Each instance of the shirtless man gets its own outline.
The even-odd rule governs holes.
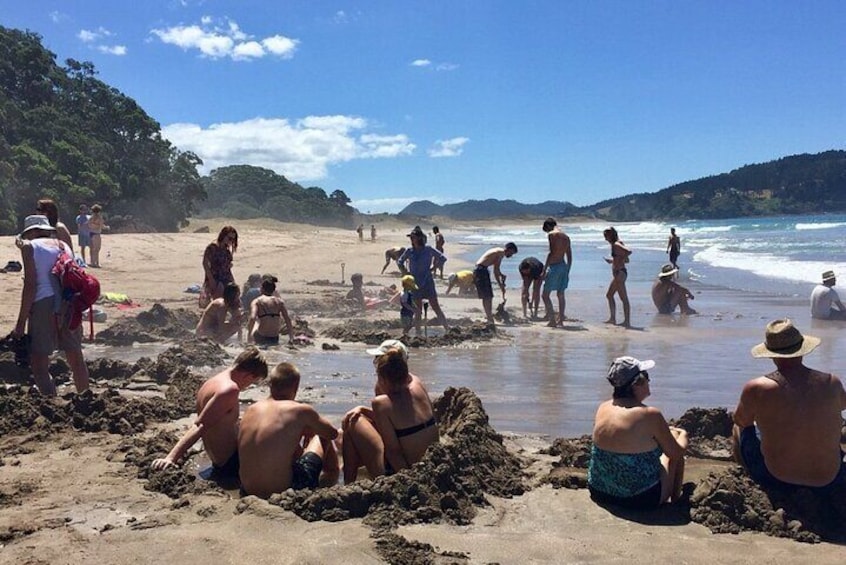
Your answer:
[[[223,297],[212,300],[203,312],[196,328],[196,337],[207,337],[221,344],[237,333],[239,342],[242,340],[240,290],[236,283],[228,283],[224,288]]]
[[[677,260],[680,254],[680,245],[681,247],[680,239],[676,232],[676,228],[671,228],[666,251],[669,255],[669,260],[674,268],[678,269]]]
[[[510,241],[503,247],[496,247],[488,250],[478,259],[474,272],[474,278],[478,296],[482,301],[486,317],[489,324],[495,324],[492,310],[493,290],[490,276],[489,267],[494,266],[494,278],[502,291],[503,299],[505,298],[505,276],[501,272],[501,263],[504,258],[509,258],[518,252],[517,245]]]
[[[660,314],[672,314],[678,306],[680,310],[683,315],[689,315],[698,313],[688,305],[688,300],[693,300],[694,296],[690,291],[673,280],[673,276],[679,271],[672,264],[668,263],[663,265],[657,279],[654,283],[652,289],[652,299],[657,309]]]
[[[537,314],[540,300],[540,288],[543,280],[544,268],[544,264],[534,257],[529,257],[522,260],[518,268],[520,274],[522,279],[522,287],[521,300],[524,318],[528,318],[528,313],[530,310],[533,318],[537,318]]]
[[[444,255],[444,248],[445,240],[443,234],[441,234],[438,226],[433,226],[432,230],[435,237],[435,249]],[[444,263],[437,260],[433,263],[432,272],[433,276],[438,274],[440,279],[443,279],[443,267]]]
[[[558,228],[556,220],[549,216],[544,222],[542,228],[548,235],[549,251],[544,268],[544,285],[542,296],[547,314],[549,327],[556,327],[563,324],[566,318],[565,313],[566,300],[565,293],[569,283],[569,274],[572,264],[572,255],[570,238]],[[557,318],[549,295],[554,289],[557,295],[559,308]]]
[[[283,320],[286,326],[290,344],[294,343],[293,326],[283,299],[275,295],[278,278],[266,275],[261,280],[261,296],[253,300],[250,309],[250,316],[247,329],[247,336],[248,342],[253,342],[258,345],[279,345],[279,336]]]
[[[196,400],[197,417],[189,429],[165,457],[153,460],[151,467],[158,470],[175,465],[198,440],[202,439],[204,448],[212,462],[216,474],[222,478],[233,478],[238,476],[238,448],[239,392],[267,377],[267,362],[259,350],[253,346],[249,346],[236,358],[233,366],[210,378],[198,390]]]
[[[385,252],[385,263],[382,269],[380,274],[384,274],[385,270],[392,261],[397,261],[401,255],[405,252],[406,248],[404,247],[390,247]],[[402,269],[401,265],[399,269]]]
[[[820,342],[819,338],[801,334],[788,319],[771,321],[766,328],[765,341],[751,349],[752,357],[773,359],[777,371],[748,381],[744,387],[733,417],[735,425],[733,432],[735,459],[744,466],[752,479],[764,486],[791,486],[824,487],[835,483],[846,484],[846,464],[842,463],[841,440],[841,414],[846,408],[846,391],[838,377],[803,366],[803,356],[812,352]]]
[[[335,484],[340,474],[340,469],[336,450],[332,440],[338,437],[338,430],[309,405],[294,401],[300,381],[300,374],[296,367],[289,363],[281,363],[272,370],[269,379],[270,397],[255,403],[246,410],[242,419],[238,436],[238,452],[240,460],[240,478],[242,487],[245,492],[265,499],[275,493],[281,493],[288,489],[318,488],[322,473],[324,483]]]

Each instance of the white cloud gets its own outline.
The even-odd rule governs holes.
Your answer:
[[[449,139],[436,141],[433,147],[428,150],[428,155],[433,158],[452,157],[460,156],[463,152],[463,147],[470,139],[462,136]]]
[[[401,211],[410,204],[417,201],[426,200],[439,205],[443,205],[458,202],[458,200],[436,196],[430,196],[418,195],[410,197],[383,198],[379,199],[368,199],[352,200],[351,205],[360,211],[366,213],[397,213]]]
[[[109,54],[118,56],[122,56],[127,54],[127,50],[126,46],[122,45],[98,45],[97,50],[105,54]]]
[[[49,13],[50,20],[56,24],[60,23],[64,21],[69,20],[69,15],[65,14],[58,11],[53,11]]]
[[[299,41],[278,34],[261,39],[257,39],[241,30],[237,22],[227,19],[220,25],[213,25],[213,18],[209,16],[201,16],[200,24],[174,26],[166,28],[152,30],[151,34],[159,38],[163,43],[177,46],[185,50],[198,50],[202,56],[214,59],[229,57],[234,60],[250,60],[264,57],[269,54],[282,58],[292,58]]]
[[[412,60],[411,66],[420,67],[425,67],[431,65],[431,61],[427,59],[417,59],[413,61]]]
[[[336,12],[334,16],[333,21],[338,24],[344,24],[348,22],[348,18],[346,13],[342,10],[340,10]]]
[[[81,40],[86,43],[90,43],[99,40],[103,38],[110,37],[114,35],[113,33],[103,27],[99,27],[98,29],[94,31],[83,29],[78,32],[77,37]]]
[[[190,123],[177,123],[162,127],[162,134],[180,149],[194,151],[204,162],[204,173],[225,165],[246,164],[268,168],[295,181],[318,180],[326,177],[331,166],[357,159],[401,157],[413,153],[416,147],[405,134],[391,135],[378,135],[366,132],[367,121],[361,117],[337,115],[333,116],[310,116],[293,122],[282,118],[271,119],[257,118],[235,123],[219,123],[205,127]]]
[[[458,69],[459,65],[454,63],[446,62],[442,62],[437,64],[432,68],[436,71],[453,71]],[[432,67],[433,64],[431,60],[427,59],[416,59],[409,65],[416,67]]]
[[[440,63],[436,66],[436,70],[439,71],[451,71],[459,69],[459,65],[457,64],[445,62],[446,63]]]

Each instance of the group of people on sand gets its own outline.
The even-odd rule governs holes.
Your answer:
[[[79,208],[79,213],[75,219],[77,228],[79,252],[82,259],[89,267],[100,268],[100,252],[102,248],[102,233],[110,227],[106,225],[102,212],[102,207],[98,204],[93,205],[90,209],[83,203]],[[86,259],[86,249],[90,249],[90,261]]]
[[[734,413],[733,449],[736,462],[742,465],[752,479],[764,488],[793,489],[804,486],[824,496],[846,485],[846,464],[841,446],[841,414],[846,408],[846,391],[838,377],[805,366],[802,359],[820,344],[819,338],[801,333],[789,319],[778,319],[767,324],[764,341],[751,349],[753,357],[773,359],[775,371],[746,382]],[[659,410],[643,403],[651,393],[650,371],[656,366],[654,361],[621,356],[610,365],[607,378],[613,388],[612,399],[602,403],[596,412],[588,480],[591,497],[599,503],[639,509],[653,508],[678,499],[681,494],[688,437],[684,430],[669,426]]]
[[[269,371],[263,353],[249,345],[236,359],[233,365],[207,380],[197,392],[197,417],[167,455],[152,462],[152,469],[165,469],[179,463],[200,438],[212,465],[212,477],[218,480],[239,480],[242,494],[266,498],[289,489],[311,489],[337,483],[341,469],[338,455],[342,453],[344,483],[354,483],[363,467],[371,478],[395,473],[409,467],[421,459],[430,445],[440,440],[433,407],[428,392],[420,379],[409,371],[407,347],[401,342],[388,339],[378,347],[366,350],[373,358],[376,375],[373,398],[369,406],[357,406],[345,414],[337,428],[310,405],[296,401],[301,375],[291,363],[281,363]],[[249,406],[239,419],[239,392],[266,379],[270,396]]]

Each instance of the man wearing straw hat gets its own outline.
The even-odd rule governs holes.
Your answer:
[[[660,314],[672,314],[676,308],[680,308],[681,313],[687,315],[698,313],[688,305],[688,300],[693,300],[694,296],[688,289],[680,285],[673,280],[673,276],[678,272],[678,268],[669,263],[663,265],[652,288],[652,299],[657,309]]]
[[[846,466],[841,449],[841,412],[846,409],[846,392],[840,380],[833,375],[814,370],[804,365],[802,359],[819,345],[820,338],[802,334],[788,318],[770,322],[766,328],[765,341],[751,349],[752,357],[773,359],[776,371],[746,382],[733,417],[735,425],[733,433],[735,458],[747,471],[752,479],[763,486],[791,487],[795,486],[824,487],[836,484],[846,485]]]
[[[838,294],[834,289],[836,282],[836,277],[833,271],[827,271],[822,274],[822,283],[817,285],[812,292],[811,297],[811,315],[813,319],[834,320],[846,320],[846,308],[840,300]]]

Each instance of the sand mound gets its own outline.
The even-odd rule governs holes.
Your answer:
[[[494,326],[468,320],[450,320],[451,328],[445,333],[437,335],[433,331],[431,336],[401,336],[401,325],[399,321],[373,320],[357,320],[349,320],[344,324],[332,326],[322,332],[324,336],[346,342],[361,342],[370,345],[377,345],[387,339],[400,339],[410,347],[444,347],[456,345],[468,341],[485,341],[504,337],[496,331]]]
[[[732,443],[731,439],[733,423],[731,413],[724,408],[703,408],[695,407],[688,410],[677,420],[671,420],[670,425],[680,427],[688,432],[690,441],[688,449],[689,454],[698,457],[707,459],[732,460]]]
[[[183,308],[171,310],[162,305],[157,303],[150,310],[139,313],[135,318],[127,318],[121,319],[97,334],[97,341],[103,343],[111,345],[129,345],[135,342],[142,343],[154,342],[169,339],[187,339],[193,336],[193,331],[199,319],[199,313],[194,310]]]
[[[704,525],[716,533],[736,533],[746,530],[759,531],[777,537],[786,537],[805,542],[818,542],[822,539],[842,543],[846,542],[846,485],[840,485],[824,492],[803,488],[787,490],[779,489],[769,489],[765,491],[748,477],[739,465],[719,473],[712,473],[697,486],[690,500],[692,520]]]
[[[309,521],[319,520],[336,521],[359,517],[378,531],[385,532],[399,524],[444,521],[457,524],[467,524],[475,515],[475,506],[487,504],[483,495],[513,496],[525,492],[524,478],[520,462],[504,448],[501,436],[492,429],[478,397],[468,389],[449,388],[434,405],[442,436],[441,442],[429,448],[423,460],[408,469],[391,476],[361,481],[348,485],[310,491],[289,491],[271,497],[270,502],[289,510]],[[242,511],[250,506],[244,503]]]

